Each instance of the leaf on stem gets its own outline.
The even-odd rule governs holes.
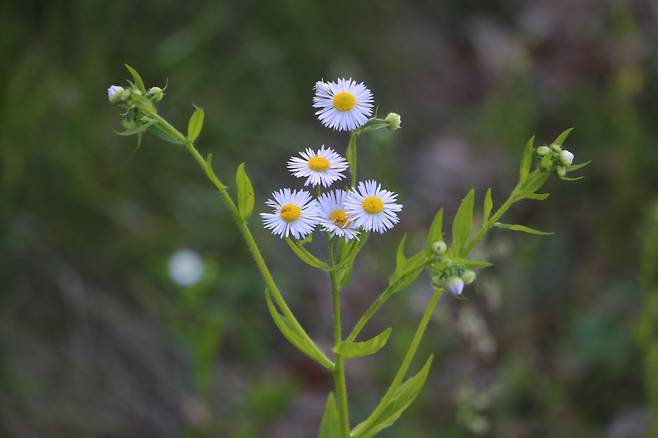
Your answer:
[[[122,136],[130,136],[142,133],[147,130],[151,127],[156,123],[157,123],[157,120],[149,120],[148,122],[129,129],[127,129],[123,131],[115,131],[116,134]]]
[[[393,425],[395,422],[417,397],[420,393],[426,381],[432,362],[433,356],[431,355],[418,373],[399,386],[388,404],[372,425],[365,430],[360,430],[365,422],[357,425],[353,431],[353,438],[369,438],[374,436],[382,430]]]
[[[193,142],[198,138],[200,134],[203,127],[205,114],[203,109],[199,107],[196,107],[188,122],[187,135],[188,141]]]
[[[240,216],[244,221],[248,220],[252,213],[254,208],[255,199],[254,198],[254,192],[252,184],[245,170],[245,163],[241,163],[238,167],[236,174],[236,185],[237,193],[238,209]]]
[[[572,127],[565,130],[557,136],[553,143],[554,144],[562,146],[564,142],[574,128]]]
[[[453,254],[457,256],[461,255],[470,235],[472,227],[473,219],[474,193],[474,189],[471,189],[463,200],[455,216],[452,227],[452,244]]]
[[[128,64],[124,64],[127,70],[128,70],[134,81],[135,86],[143,93],[146,93],[146,91],[144,83],[139,73],[133,68],[129,65]]]
[[[340,354],[344,357],[350,359],[371,355],[377,352],[386,345],[391,333],[392,329],[389,327],[374,337],[366,341],[344,341],[334,348],[334,352]]]
[[[490,215],[491,212],[493,208],[492,189],[488,188],[486,192],[484,202],[482,222],[482,226],[483,226],[488,222]]]
[[[546,232],[538,230],[532,228],[527,226],[514,224],[515,225],[500,223],[498,222],[493,225],[498,228],[527,233],[530,234],[546,236],[544,235],[550,235],[555,234],[552,232]]]
[[[318,438],[335,438],[340,436],[340,426],[339,417],[333,392],[328,395],[319,430]]]
[[[532,164],[532,161],[534,149],[533,145],[534,143],[534,136],[532,136],[527,142],[524,148],[523,155],[521,163],[519,172],[520,178],[519,180],[522,185],[529,175]]]
[[[275,324],[284,337],[294,346],[300,351],[329,370],[332,370],[333,366],[331,362],[312,341],[305,332],[301,331],[288,321],[284,316],[280,314],[272,299],[270,290],[266,288],[265,293],[266,303],[271,316]]]
[[[312,267],[328,271],[330,270],[329,266],[324,262],[316,257],[311,252],[301,245],[293,241],[289,238],[285,238],[287,243],[291,249],[298,257],[302,261]]]
[[[398,270],[402,269],[405,264],[407,260],[407,259],[404,252],[404,248],[407,236],[408,235],[404,234],[397,248],[396,255],[396,270]]]
[[[569,166],[567,170],[570,172],[578,170],[583,168],[590,164],[592,161],[590,160],[583,163],[581,163],[574,165]]]
[[[493,265],[493,263],[486,261],[473,259],[461,258],[451,258],[452,262],[456,264],[462,265],[466,267],[483,268],[489,267]]]
[[[443,233],[442,229],[443,223],[443,209],[441,207],[435,215],[431,225],[428,232],[426,247],[428,251],[432,251],[432,246],[435,241],[443,241]]]

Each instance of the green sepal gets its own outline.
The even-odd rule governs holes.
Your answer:
[[[474,195],[475,193],[474,189],[471,189],[463,200],[455,215],[452,226],[452,245],[453,255],[458,256],[462,254],[463,250],[466,245],[471,233],[473,220]]]
[[[428,232],[426,243],[426,247],[427,251],[432,251],[432,246],[435,241],[443,241],[443,229],[442,231],[443,223],[443,215],[444,211],[442,207],[435,215],[432,222]]]
[[[204,110],[200,107],[196,107],[188,122],[187,135],[187,140],[193,143],[199,136],[202,130],[204,122],[205,114]]]
[[[482,223],[483,227],[488,221],[490,216],[490,214],[493,208],[492,189],[488,188],[485,195],[484,201],[483,212]]]
[[[146,91],[144,83],[139,73],[133,68],[129,65],[128,64],[124,64],[124,65],[129,72],[132,77],[134,81],[135,86],[143,93],[146,93]]]
[[[320,428],[318,438],[337,438],[341,436],[339,417],[333,392],[330,392],[327,398],[324,411],[320,425]]]
[[[519,180],[522,185],[529,175],[532,164],[532,160],[534,153],[534,146],[533,148],[534,140],[534,136],[532,136],[527,142],[524,148],[523,155],[520,166],[519,175],[520,176]]]
[[[344,341],[339,344],[333,349],[334,353],[340,354],[345,358],[349,359],[372,355],[376,353],[386,345],[392,331],[392,328],[389,327],[374,337],[366,341]]]
[[[557,136],[553,143],[554,144],[562,146],[564,142],[574,128],[572,127],[565,130]]]
[[[319,259],[304,247],[293,241],[292,241],[288,236],[285,240],[294,253],[297,255],[300,260],[312,267],[324,270],[325,271],[329,271],[330,269],[326,263]]]
[[[299,330],[287,320],[284,316],[280,314],[272,299],[270,290],[266,288],[265,293],[266,303],[271,316],[275,324],[283,336],[294,346],[300,351],[329,370],[333,370],[334,364],[323,354],[319,348],[308,336],[305,332]]]
[[[130,136],[143,133],[155,124],[157,123],[157,120],[150,120],[145,123],[132,128],[121,131],[115,131],[116,134],[122,136]]]
[[[451,258],[451,261],[456,264],[462,265],[466,267],[483,268],[493,266],[493,263],[486,261],[473,259],[461,258]]]
[[[593,161],[591,160],[581,163],[574,165],[570,165],[567,169],[568,172],[570,172],[578,170],[583,168],[590,164]]]
[[[255,202],[253,186],[245,170],[245,163],[241,163],[238,167],[236,173],[236,187],[237,193],[238,209],[241,219],[245,221],[249,219],[253,211]]]
[[[527,226],[514,224],[515,225],[500,223],[498,222],[493,225],[498,228],[527,233],[529,234],[540,235],[544,236],[547,235],[553,235],[553,232],[546,232],[538,230],[532,228]]]
[[[388,404],[378,417],[376,421],[366,430],[361,429],[364,423],[359,424],[352,430],[352,438],[370,438],[374,436],[382,430],[393,425],[401,415],[419,395],[426,382],[433,359],[433,355],[430,356],[421,369],[417,374],[410,378],[397,388],[393,396]]]
[[[574,181],[578,181],[584,179],[584,176],[575,177],[559,176],[559,179],[563,181],[567,181],[569,182]]]

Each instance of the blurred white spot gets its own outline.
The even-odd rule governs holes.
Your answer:
[[[172,280],[181,286],[187,287],[196,284],[202,277],[204,270],[202,259],[197,252],[189,249],[182,249],[175,252],[169,259],[168,268],[169,274]]]

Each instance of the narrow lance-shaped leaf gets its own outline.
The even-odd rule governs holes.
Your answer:
[[[564,142],[574,128],[572,127],[565,130],[557,136],[553,143],[554,144],[562,146]]]
[[[443,224],[443,215],[444,211],[442,207],[435,215],[431,225],[428,232],[426,246],[427,251],[431,251],[433,243],[436,241],[443,241],[443,232],[442,228]]]
[[[452,227],[452,244],[453,254],[457,256],[461,255],[464,248],[469,238],[471,232],[473,219],[474,196],[475,192],[472,188],[463,200],[455,216]]]
[[[483,213],[482,224],[483,226],[488,222],[490,214],[493,208],[492,189],[488,188],[486,192],[484,202]]]
[[[127,64],[124,64],[127,70],[128,70],[134,81],[135,86],[143,93],[146,93],[146,91],[144,83],[140,75],[134,68]]]
[[[246,221],[251,215],[253,211],[255,202],[254,197],[254,192],[252,184],[246,172],[244,163],[239,165],[236,174],[236,182],[238,206],[238,210],[242,219]]]
[[[334,349],[334,353],[338,353],[349,359],[371,355],[377,352],[386,345],[391,333],[392,329],[389,327],[374,337],[366,341],[355,341],[351,342],[347,341],[342,342]]]
[[[318,438],[336,438],[340,437],[340,426],[339,417],[333,392],[331,392],[327,398],[324,411],[321,422]]]
[[[205,114],[203,109],[197,106],[190,118],[188,123],[187,136],[188,141],[193,142],[197,139],[200,134],[203,127]]]
[[[495,223],[494,226],[498,228],[527,233],[537,235],[550,235],[555,234],[552,232],[546,232],[538,230],[532,228],[527,226],[514,224],[514,225],[499,223]]]
[[[592,161],[590,160],[583,163],[581,163],[574,165],[569,166],[567,170],[570,172],[578,170],[583,168],[590,164]]]
[[[493,265],[493,263],[486,261],[473,259],[461,258],[451,258],[452,262],[456,264],[462,265],[466,267],[483,268],[489,267]]]
[[[527,142],[524,148],[523,155],[521,163],[519,172],[520,178],[520,184],[524,183],[528,176],[532,165],[532,161],[534,149],[533,145],[534,143],[534,136],[532,136]]]
[[[327,271],[331,268],[324,262],[316,257],[309,251],[304,247],[291,240],[290,238],[286,238],[286,241],[291,249],[298,257],[302,261],[309,265],[309,266]]]
[[[157,122],[156,120],[150,120],[150,121],[132,128],[124,130],[125,131],[115,131],[116,134],[122,136],[130,136],[142,133],[147,130]]]
[[[406,233],[401,240],[397,248],[396,255],[396,270],[398,270],[402,269],[406,262],[406,257],[404,252],[404,248],[407,236]]]
[[[432,362],[433,356],[430,356],[420,371],[397,388],[391,400],[372,425],[366,430],[363,429],[363,423],[359,424],[353,429],[352,434],[354,438],[369,438],[374,436],[382,430],[393,425],[395,422],[417,397],[420,393],[427,379]]]

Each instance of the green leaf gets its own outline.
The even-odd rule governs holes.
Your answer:
[[[248,220],[252,213],[254,208],[254,192],[252,184],[245,170],[245,163],[241,163],[238,167],[236,174],[236,183],[237,193],[238,209],[240,216],[244,221]]]
[[[134,81],[135,86],[143,93],[146,93],[146,91],[143,80],[138,72],[128,64],[124,64],[127,70],[128,70]]]
[[[565,130],[557,136],[553,143],[554,144],[562,146],[564,142],[574,128],[572,127]]]
[[[488,222],[490,214],[493,208],[492,189],[488,188],[486,192],[484,202],[483,213],[482,224],[483,226]]]
[[[541,201],[546,199],[548,198],[550,194],[548,193],[541,193],[526,192],[522,192],[522,196],[525,198],[533,200],[537,200]]]
[[[325,408],[322,418],[319,431],[318,438],[337,438],[341,436],[339,417],[333,392],[328,395]]]
[[[392,329],[389,327],[374,337],[366,341],[355,341],[351,342],[347,341],[341,342],[334,350],[334,352],[340,354],[349,359],[371,355],[377,352],[386,345],[391,333]]]
[[[405,288],[414,282],[424,268],[428,260],[428,253],[425,251],[420,251],[405,262],[404,265],[394,271],[389,278],[389,287],[392,293],[397,292]]]
[[[528,234],[541,235],[550,235],[555,234],[552,232],[546,232],[538,230],[522,225],[514,225],[499,223],[495,223],[494,226],[498,228],[528,233]]]
[[[156,124],[149,127],[149,132],[153,134],[160,139],[170,143],[179,145],[182,144],[182,143],[168,133],[164,131]]]
[[[404,253],[404,246],[406,241],[407,235],[405,234],[401,240],[397,248],[396,255],[396,270],[398,270],[402,268],[406,262],[406,257]]]
[[[529,177],[526,181],[522,188],[524,192],[533,193],[537,191],[537,190],[541,188],[548,178],[550,174],[547,172],[541,171],[534,171]]]
[[[195,110],[189,119],[187,133],[187,138],[190,142],[194,142],[200,134],[203,127],[204,120],[205,114],[203,109],[197,106]]]
[[[432,251],[432,246],[435,241],[443,241],[443,233],[442,229],[443,223],[443,215],[444,209],[440,208],[434,217],[431,225],[428,232],[427,239],[426,248],[428,251]]]
[[[321,351],[313,342],[303,330],[301,331],[288,321],[284,316],[280,314],[272,299],[270,289],[265,290],[266,303],[271,316],[275,324],[284,337],[294,346],[309,357],[328,369],[333,370],[333,364]]]
[[[355,134],[351,134],[346,152],[346,158],[348,162],[350,170],[353,171],[356,159],[356,136]]]
[[[351,264],[342,270],[338,276],[339,277],[338,282],[339,288],[342,289],[348,285],[352,278],[353,269],[353,265]]]
[[[368,239],[369,233],[364,233],[360,235],[359,239],[353,239],[347,244],[339,244],[340,252],[340,260],[334,268],[337,273],[338,283],[340,288],[345,287],[351,279],[353,266],[356,258]]]
[[[592,162],[590,159],[589,161],[582,163],[574,165],[569,166],[567,170],[570,172],[578,170],[583,168],[590,164]]]
[[[290,238],[286,238],[286,241],[292,250],[298,257],[301,260],[310,266],[316,268],[324,270],[329,272],[329,266],[324,262],[316,257],[309,251],[304,247],[291,240]]]
[[[567,181],[578,181],[584,179],[584,176],[575,177],[559,176],[560,180]]]
[[[462,265],[466,267],[483,268],[489,267],[493,265],[493,263],[486,261],[473,259],[459,258],[451,258],[452,262],[456,264]]]
[[[123,131],[115,131],[116,134],[122,136],[130,136],[142,133],[147,130],[152,126],[158,122],[155,120],[151,120],[146,123],[137,126]]]
[[[376,422],[366,430],[361,430],[362,423],[356,426],[352,432],[353,438],[369,438],[374,436],[382,430],[393,425],[401,415],[419,395],[426,381],[432,362],[433,356],[431,355],[418,373],[399,386],[388,404],[378,417]]]
[[[534,149],[533,145],[534,143],[534,136],[532,136],[527,142],[525,146],[521,163],[519,172],[520,176],[520,183],[523,184],[529,175],[532,164],[532,161]]]
[[[472,188],[463,200],[455,215],[455,216],[452,226],[452,243],[453,255],[460,256],[468,241],[472,228],[473,218],[474,196],[475,192]]]

